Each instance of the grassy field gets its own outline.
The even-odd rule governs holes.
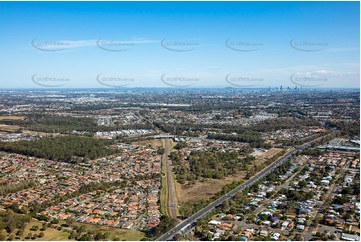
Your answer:
[[[176,183],[176,188],[178,200],[180,204],[189,201],[194,201],[211,198],[217,193],[221,191],[224,186],[230,184],[235,181],[239,181],[244,179],[247,172],[241,171],[232,176],[229,176],[223,179],[203,179],[203,181],[197,181],[191,185],[183,185],[177,182]]]
[[[176,189],[178,200],[180,204],[184,203],[188,201],[195,201],[203,199],[207,199],[213,197],[217,193],[221,191],[224,186],[232,183],[232,182],[244,180],[247,174],[247,171],[239,171],[233,175],[227,177],[223,179],[204,179],[201,181],[197,181],[192,184],[181,184],[176,181]],[[267,159],[269,159],[283,151],[283,149],[272,148],[268,151],[263,153],[260,158],[259,155],[253,163],[247,167],[252,170],[254,165],[258,165],[262,163]]]
[[[267,159],[271,158],[276,155],[282,151],[283,151],[283,149],[277,148],[272,148],[267,151],[261,154],[256,158],[261,159]]]
[[[21,240],[32,240],[34,239],[25,239],[29,233],[39,235],[39,233],[43,232],[44,236],[41,238],[37,238],[34,240],[40,241],[71,241],[68,238],[70,234],[67,232],[48,227],[45,231],[40,230],[42,227],[42,222],[32,219],[26,226],[24,230],[23,236],[20,237]],[[120,240],[131,241],[138,241],[145,237],[144,233],[134,230],[130,230],[105,226],[86,224],[74,222],[72,226],[85,226],[87,231],[91,231],[104,233],[107,232],[110,234],[109,239],[110,240],[117,238]],[[40,228],[36,231],[29,230],[34,226],[38,226]],[[62,221],[56,226],[60,226],[66,222]],[[71,230],[71,228],[64,228],[68,230]],[[13,233],[16,234],[17,230]]]
[[[21,116],[0,116],[0,121],[5,120],[25,120],[25,117]]]
[[[0,124],[0,130],[8,132],[13,132],[19,130],[21,127],[17,125],[14,125]],[[25,117],[21,116],[0,116],[0,121],[18,120],[25,120]]]
[[[36,220],[32,220],[25,228],[22,240],[25,240],[25,238],[30,232],[32,235],[41,233],[42,232],[44,233],[44,236],[42,238],[38,238],[35,240],[48,241],[65,241],[63,240],[69,241],[68,236],[70,234],[64,233],[66,232],[59,231],[56,229],[51,228],[47,228],[45,231],[40,231],[40,228],[38,231],[30,231],[30,228],[35,225],[39,226],[39,228],[43,227],[41,222]]]
[[[162,162],[161,167],[161,176],[162,176],[161,180],[162,188],[161,186],[160,203],[161,207],[160,207],[162,215],[166,215],[166,193],[167,189],[166,174],[166,169],[165,158],[163,155],[161,161]],[[161,139],[162,147],[164,141],[162,140]]]
[[[17,125],[10,125],[0,124],[0,130],[5,131],[13,132],[20,129],[21,127]]]
[[[24,133],[32,135],[44,135],[44,136],[49,134],[50,133],[43,132],[39,132],[37,131],[25,130],[26,129],[22,130],[22,133]],[[51,133],[51,135],[55,137],[56,136],[67,136],[67,134],[53,133]]]
[[[177,216],[181,216],[181,214],[179,210],[180,206],[179,198],[177,190],[178,188],[177,183],[178,185],[177,179],[176,181],[176,176],[173,172],[173,177],[175,189],[176,199],[177,203],[177,207],[176,212]]]
[[[173,182],[175,183],[173,183],[175,187],[175,191],[176,201],[177,205],[178,205],[176,209],[176,214],[177,216],[181,216],[181,215],[179,211],[179,198],[177,190],[178,189],[177,187],[177,183],[176,176],[173,171],[172,174],[173,172]],[[173,150],[174,146],[178,145],[177,144],[177,142],[175,142],[171,139],[169,139],[167,140],[169,149],[169,155]],[[171,169],[173,169],[173,167],[171,164]]]
[[[161,208],[160,206],[161,212],[164,215],[166,215],[166,192],[167,188],[166,183],[166,175],[163,175],[164,174],[163,171],[164,170],[163,167],[164,167],[162,163],[162,177],[161,182],[162,185],[160,197],[160,202]]]
[[[171,139],[169,139],[169,144],[171,148],[172,146],[172,148],[177,145],[177,142],[175,142]]]
[[[106,226],[102,226],[89,224],[78,223],[74,223],[74,225],[81,226],[85,226],[87,230],[88,230],[105,233],[106,232],[110,233],[110,237],[109,240],[111,240],[115,237],[119,238],[120,240],[131,241],[137,241],[141,240],[145,236],[142,232],[134,230],[123,229],[119,228],[115,228]]]
[[[132,145],[141,145],[146,146],[159,147],[163,147],[163,144],[161,139],[149,139],[151,140],[137,141],[132,143]]]

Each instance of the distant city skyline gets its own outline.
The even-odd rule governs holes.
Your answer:
[[[0,88],[91,88],[114,87],[173,87],[177,88],[202,87],[268,88],[269,87],[337,88],[360,88],[360,49],[359,2],[158,2],[0,2],[0,30],[3,35],[0,47],[1,83]]]

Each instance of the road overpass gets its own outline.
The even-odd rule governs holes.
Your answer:
[[[162,134],[160,135],[148,136],[155,139],[171,139],[177,136],[172,135]]]

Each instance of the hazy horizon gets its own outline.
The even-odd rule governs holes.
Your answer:
[[[210,88],[215,87],[254,88],[282,87],[325,88],[360,88],[359,19],[359,2],[166,2],[0,2],[0,30],[4,37],[2,41],[0,63],[3,68],[0,75],[1,84],[0,88],[58,88],[141,87]]]

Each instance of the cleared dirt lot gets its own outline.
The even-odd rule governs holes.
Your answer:
[[[197,181],[191,185],[183,185],[177,182],[176,183],[176,191],[179,203],[183,203],[189,201],[196,201],[201,199],[205,199],[209,198],[213,196],[217,193],[220,192],[225,185],[230,184],[235,181],[239,181],[244,179],[246,175],[246,171],[240,171],[233,176],[229,176],[223,179],[205,179],[201,182],[202,181]]]
[[[183,185],[177,182],[176,183],[176,191],[179,203],[181,204],[188,201],[196,201],[200,199],[206,199],[210,198],[222,190],[222,188],[226,185],[236,181],[241,181],[245,179],[247,172],[245,171],[239,171],[233,175],[227,177],[223,179],[203,179],[203,181],[197,181],[193,184],[189,185]],[[259,155],[252,163],[248,169],[253,169],[252,167],[255,165],[261,165],[264,161],[273,157],[283,151],[283,149],[277,148],[273,148]]]
[[[17,125],[14,125],[0,124],[0,131],[10,132],[14,132],[20,129],[21,127]],[[25,120],[26,118],[22,116],[0,116],[0,122],[3,121],[20,120]]]
[[[161,139],[150,139],[152,140],[137,141],[132,143],[132,145],[139,145],[146,146],[159,147],[163,147],[163,144]]]
[[[272,148],[267,151],[263,153],[258,156],[257,155],[257,159],[267,159],[271,158],[281,152],[284,149],[276,148]]]
[[[21,128],[20,126],[16,125],[10,125],[0,124],[0,130],[3,131],[13,132]]]
[[[0,116],[0,121],[5,120],[25,120],[26,118],[22,116]]]

